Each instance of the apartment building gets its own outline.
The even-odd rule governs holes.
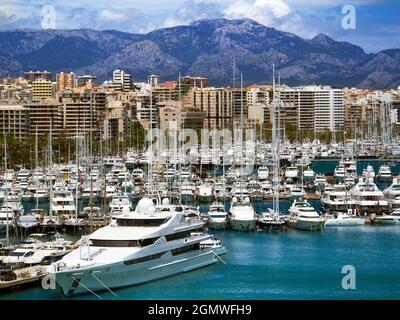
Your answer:
[[[32,82],[32,98],[33,100],[37,100],[52,99],[54,96],[54,87],[52,82],[48,80],[42,79],[37,79]]]
[[[281,118],[284,122],[295,126],[301,130],[319,131],[328,130],[332,131],[344,126],[344,109],[343,92],[339,89],[333,89],[329,87],[313,86],[307,86],[305,87],[299,87],[295,88],[281,87],[277,89],[277,94],[283,103],[281,110]]]
[[[73,89],[75,86],[76,81],[76,77],[74,73],[73,72],[67,73],[62,72],[57,74],[56,75],[56,91],[59,92],[66,89]]]
[[[113,71],[113,81],[112,81],[114,85],[118,85],[120,90],[126,92],[131,90],[132,86],[132,79],[131,75],[122,70],[121,70],[118,69]]]
[[[27,138],[25,137],[29,136],[30,122],[29,108],[27,108],[22,105],[8,105],[0,104],[0,134],[11,134],[20,139]]]
[[[32,82],[39,79],[43,79],[49,81],[51,81],[51,72],[45,71],[30,71],[28,72],[24,72],[24,78],[30,82]]]

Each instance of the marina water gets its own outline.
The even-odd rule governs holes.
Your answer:
[[[226,247],[228,252],[223,258],[225,264],[221,262],[209,267],[149,283],[116,290],[117,298],[108,292],[99,293],[103,299],[400,299],[400,249],[398,245],[400,238],[400,228],[396,226],[374,226],[366,225],[357,227],[331,227],[319,232],[308,232],[291,229],[282,233],[218,231],[214,232]],[[66,299],[59,290],[45,290],[40,287],[33,288],[1,295],[0,299]],[[342,278],[347,275],[342,273],[342,268],[347,265],[355,266],[356,274],[356,289],[342,289]],[[313,164],[316,172],[327,173],[334,164],[326,163]],[[272,202],[264,201],[255,204],[256,211],[261,212],[272,206]],[[382,163],[378,161],[358,161],[360,171],[370,163],[375,169]],[[283,212],[287,212],[290,201],[281,201],[280,207]],[[99,299],[90,294],[67,299]],[[209,204],[200,204],[200,212],[206,212]],[[319,211],[320,201],[311,201],[312,205]],[[392,166],[393,173],[397,174],[399,170],[398,166]]]

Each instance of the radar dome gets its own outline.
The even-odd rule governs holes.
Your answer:
[[[154,205],[153,201],[149,198],[142,198],[138,203],[136,209],[137,212],[145,213],[149,213],[154,211]]]

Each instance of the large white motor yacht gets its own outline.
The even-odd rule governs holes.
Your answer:
[[[260,180],[267,180],[269,177],[269,171],[268,167],[264,166],[262,166],[258,168],[257,174],[257,178]]]
[[[364,213],[377,213],[375,212],[388,209],[388,200],[384,199],[384,195],[382,191],[378,189],[378,188],[374,182],[372,177],[366,179],[360,178],[359,181],[350,191],[351,196],[359,210]]]
[[[180,206],[176,207],[165,202],[161,205],[156,206],[150,198],[142,198],[139,202],[135,211],[120,215],[107,226],[99,229],[89,236],[81,239],[80,247],[65,256],[59,261],[48,267],[48,272],[53,276],[65,295],[82,294],[97,291],[101,291],[138,284],[197,269],[218,262],[218,254],[225,253],[225,247],[201,246],[202,242],[211,238],[210,234],[201,231],[205,223],[197,217],[187,217]]]
[[[391,185],[387,188],[383,190],[383,193],[389,204],[391,208],[400,208],[400,181],[396,178],[394,178]]]
[[[229,211],[230,217],[230,225],[233,230],[242,231],[250,231],[255,229],[256,223],[258,219],[254,209],[250,202],[250,198],[246,197],[247,198],[241,198],[233,197],[232,200],[231,207]]]
[[[325,192],[321,200],[322,206],[323,204],[324,209],[329,210],[344,210],[348,208],[353,208],[355,203],[351,198],[349,191],[348,192],[344,183],[338,183],[333,186],[334,189]]]
[[[390,167],[387,165],[381,165],[379,169],[377,178],[378,178],[379,181],[390,181],[392,179],[392,175]]]
[[[325,222],[311,205],[305,200],[294,200],[294,201],[289,210],[290,216],[289,214],[288,225],[299,229],[311,231],[315,231],[319,230],[323,228]]]
[[[124,212],[128,212],[132,210],[132,202],[128,193],[126,193],[120,192],[113,196],[109,206],[110,213],[111,215],[115,215],[120,214]]]
[[[70,191],[64,190],[66,191],[56,191],[53,193],[52,202],[52,208],[53,214],[58,215],[73,215],[75,212],[75,203],[73,195]]]

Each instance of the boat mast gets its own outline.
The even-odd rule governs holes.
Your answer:
[[[240,132],[240,144],[241,148],[240,157],[240,162],[241,188],[241,197],[243,200],[243,186],[244,182],[243,171],[243,75],[241,70],[241,79],[240,77],[241,85],[240,99],[241,98],[240,104],[241,108],[240,117],[240,127],[241,125]]]
[[[52,207],[53,193],[52,186],[53,188],[52,181],[52,118],[50,118],[50,125],[49,144],[49,165],[50,175],[49,173],[50,179],[50,192],[49,199],[50,197],[49,208],[49,216],[53,217],[52,216]]]
[[[76,161],[76,175],[75,194],[75,223],[77,223],[78,215],[78,189],[79,171],[79,167],[78,144],[78,122],[77,120],[76,133],[76,149],[75,153]]]
[[[6,212],[6,244],[9,245],[9,217],[8,202],[7,198],[8,196],[8,192],[7,183],[8,185],[7,176],[7,142],[6,135],[4,132],[4,152],[5,176],[5,196],[4,201]]]
[[[38,174],[38,127],[36,124],[35,141],[35,165],[36,171]],[[38,202],[39,202],[38,198],[39,180],[40,179],[36,178],[36,206],[35,208],[37,211],[38,207]]]
[[[273,214],[279,214],[279,151],[280,153],[279,146],[279,137],[280,123],[277,123],[277,113],[279,110],[277,107],[276,96],[275,73],[275,64],[273,64],[273,99],[272,103],[273,113],[272,143],[273,165],[273,187],[274,191],[273,196]]]
[[[153,126],[153,109],[152,92],[152,88],[150,88],[150,117],[149,121],[150,139],[150,146],[148,162],[148,195],[150,195],[153,189],[152,182],[152,166],[153,150],[152,146],[153,140],[152,130]]]

